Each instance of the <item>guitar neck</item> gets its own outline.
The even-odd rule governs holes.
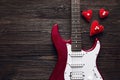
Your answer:
[[[81,32],[80,19],[80,0],[71,0],[71,32],[72,46],[72,51],[80,51],[81,49],[81,45],[82,47],[81,42]]]

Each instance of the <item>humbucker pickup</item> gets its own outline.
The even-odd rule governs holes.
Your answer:
[[[71,80],[84,80],[85,75],[84,74],[83,72],[71,72],[70,75]]]

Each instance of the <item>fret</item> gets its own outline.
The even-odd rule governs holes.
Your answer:
[[[77,40],[75,41],[80,40],[81,42],[81,37],[77,36],[79,35],[73,35],[75,36],[71,35],[72,40],[74,41]]]
[[[80,43],[81,43],[81,40],[79,38],[75,38],[76,40],[73,39],[72,42],[72,44]],[[81,44],[77,44],[79,45]]]
[[[70,25],[74,27],[73,28],[81,27],[78,25],[80,25],[79,21],[75,22],[77,21],[72,21],[72,25]]]
[[[80,24],[75,24],[71,26],[73,26],[74,27],[70,30],[73,32],[79,32],[79,29],[81,33],[82,27],[78,25]]]
[[[80,42],[81,42],[81,38],[74,38],[72,41],[73,43],[77,41]]]
[[[71,38],[73,38],[72,41],[76,41],[74,40],[78,41],[77,40],[81,41],[81,37],[79,36],[82,36],[77,34],[75,35],[71,35]]]
[[[79,20],[80,22],[80,13],[79,15],[77,14],[75,15],[74,13],[71,17],[72,19],[71,18],[72,22],[74,20]]]
[[[77,22],[75,21],[79,21],[80,24],[80,21],[79,16],[72,16],[73,19],[70,20]]]
[[[80,21],[79,16],[75,15],[73,15],[71,20],[74,21]]]
[[[76,11],[79,12],[80,10],[80,8],[76,7],[71,8],[72,11]]]
[[[81,39],[81,34],[73,34],[72,33],[71,38],[74,38],[71,40]]]
[[[77,33],[82,34],[82,32],[80,28],[76,29],[72,29],[71,32],[72,34]]]
[[[77,42],[72,42],[72,44],[79,46],[80,46],[81,42],[75,41]]]
[[[72,11],[72,16],[77,14],[78,15],[80,11],[77,10],[75,11],[76,10]]]
[[[78,37],[73,37],[75,38],[71,41],[75,41],[73,42],[77,41],[80,42],[81,41],[80,37],[76,36]]]
[[[71,0],[71,3],[74,4],[80,4],[80,0]]]
[[[80,28],[81,30],[82,26],[81,28],[80,23],[77,23],[73,21],[74,22],[70,25],[74,28],[70,29],[73,30],[79,29]],[[77,29],[75,29],[75,28],[76,28]]]
[[[79,37],[81,37],[82,32],[79,30],[77,31],[73,32],[75,31],[70,32],[72,33],[72,36],[76,36],[76,35]],[[78,36],[79,34],[80,36]]]
[[[71,4],[72,8],[79,8],[80,7],[80,3],[75,4],[77,3],[73,3]]]
[[[73,38],[77,36],[80,37],[81,37],[82,32],[78,31],[79,32],[72,32],[71,38],[72,37]],[[79,35],[81,36],[78,36]]]
[[[73,19],[71,20],[79,20],[80,21],[79,17],[80,19],[80,16],[78,15],[74,15],[70,17]]]
[[[72,38],[75,38],[76,36],[80,38],[81,38],[81,36],[82,32],[78,31],[80,32],[75,32],[74,34],[74,31],[71,35]],[[76,33],[77,33],[77,34],[76,35]]]
[[[81,47],[81,42],[79,43],[74,43],[73,41],[72,46],[74,48],[78,48],[78,46],[80,50]]]
[[[80,14],[78,12],[80,11],[73,11],[72,14],[72,16],[76,16],[80,17]]]
[[[71,2],[71,5],[80,5],[80,2],[75,3],[75,0],[74,1],[72,0],[70,0],[74,2]]]
[[[72,6],[71,9],[77,8],[76,9],[80,10],[80,5],[76,5],[76,3],[74,7],[74,5],[70,5]]]
[[[70,30],[78,30],[79,29],[80,31],[82,27],[78,25],[81,25],[77,22],[75,22],[70,26],[72,26],[74,27]]]
[[[75,40],[77,41],[72,41],[72,46],[74,45],[78,45],[81,46],[81,41],[79,41]]]
[[[79,24],[80,26],[80,21],[75,20],[77,21],[73,20],[72,23],[73,28],[80,27]]]
[[[72,32],[72,34],[76,34],[77,35],[81,34],[80,30],[79,32]]]
[[[72,40],[73,43],[81,43],[81,40],[79,39],[77,40]]]
[[[79,11],[72,11],[71,15],[72,13],[72,16],[80,16],[80,15]]]
[[[72,46],[74,46],[75,48],[76,45],[80,47],[81,46],[81,42],[78,43],[74,42],[73,41]]]
[[[77,29],[73,29],[72,28],[71,33],[77,32],[81,32],[80,35],[82,33],[81,29],[82,30],[79,26],[77,27],[73,27]]]

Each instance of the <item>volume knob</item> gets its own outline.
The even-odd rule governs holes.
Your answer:
[[[88,76],[87,80],[93,80],[93,76]]]

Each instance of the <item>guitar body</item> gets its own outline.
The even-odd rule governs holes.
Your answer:
[[[66,40],[62,39],[59,33],[58,29],[58,25],[56,24],[55,24],[52,29],[52,39],[58,53],[58,60],[53,72],[52,75],[51,75],[49,80],[103,80],[103,79],[98,71],[96,64],[97,55],[98,55],[100,48],[100,44],[99,40],[96,39],[96,40],[92,48],[86,51],[82,50],[81,51],[77,51],[73,52],[71,49],[71,40]]]

